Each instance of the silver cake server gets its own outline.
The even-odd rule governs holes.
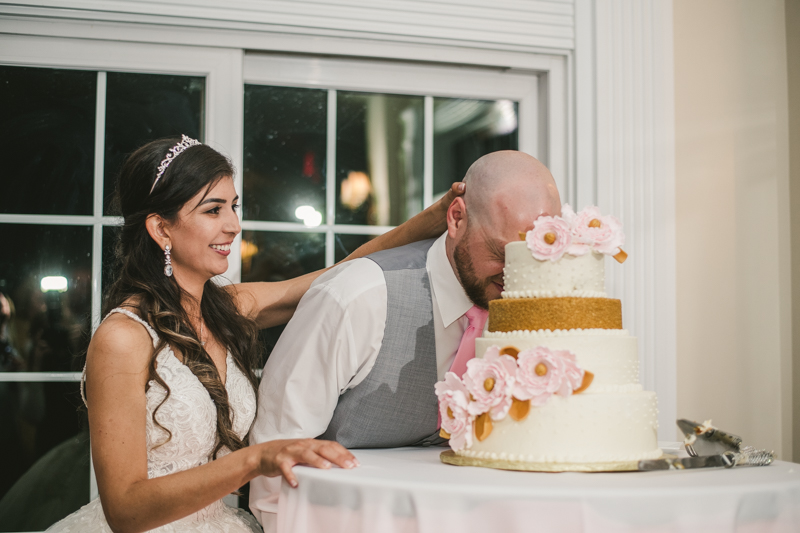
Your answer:
[[[743,447],[740,452],[727,451],[721,454],[683,458],[678,458],[647,460],[643,460],[638,463],[638,470],[642,471],[665,470],[683,470],[688,469],[722,467],[728,468],[747,465],[754,466],[763,466],[771,464],[774,458],[772,453],[750,447]]]
[[[685,436],[685,445],[687,453],[693,457],[721,454],[727,451],[735,452],[739,452],[742,444],[742,439],[736,435],[730,434],[712,426],[710,420],[700,424],[696,422],[685,419],[678,419],[677,424]]]

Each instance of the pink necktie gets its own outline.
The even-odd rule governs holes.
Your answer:
[[[463,335],[461,340],[454,360],[451,366],[450,371],[455,373],[460,379],[467,370],[467,362],[475,357],[475,341],[482,333],[489,312],[477,306],[474,306],[465,313],[469,322],[468,326]]]

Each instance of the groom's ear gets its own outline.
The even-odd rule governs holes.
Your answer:
[[[467,216],[466,205],[462,197],[456,197],[450,205],[447,211],[447,229],[449,237],[453,239],[457,239],[462,236],[466,230],[467,224]]]

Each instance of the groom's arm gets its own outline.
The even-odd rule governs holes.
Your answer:
[[[386,317],[386,287],[382,271],[372,260],[360,259],[336,267],[319,278],[302,299],[294,316],[287,326],[266,363],[259,388],[258,413],[250,434],[251,444],[278,439],[318,437],[327,429],[341,394],[361,382],[371,370],[382,343]],[[269,532],[276,515],[281,479],[258,477],[250,482],[250,507]]]

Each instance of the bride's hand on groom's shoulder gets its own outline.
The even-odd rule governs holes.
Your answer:
[[[360,465],[352,453],[337,442],[313,439],[288,439],[271,441],[261,444],[260,463],[260,473],[268,477],[282,475],[293,488],[298,484],[292,470],[295,465],[305,465],[327,470],[333,464],[346,469],[350,469]]]

